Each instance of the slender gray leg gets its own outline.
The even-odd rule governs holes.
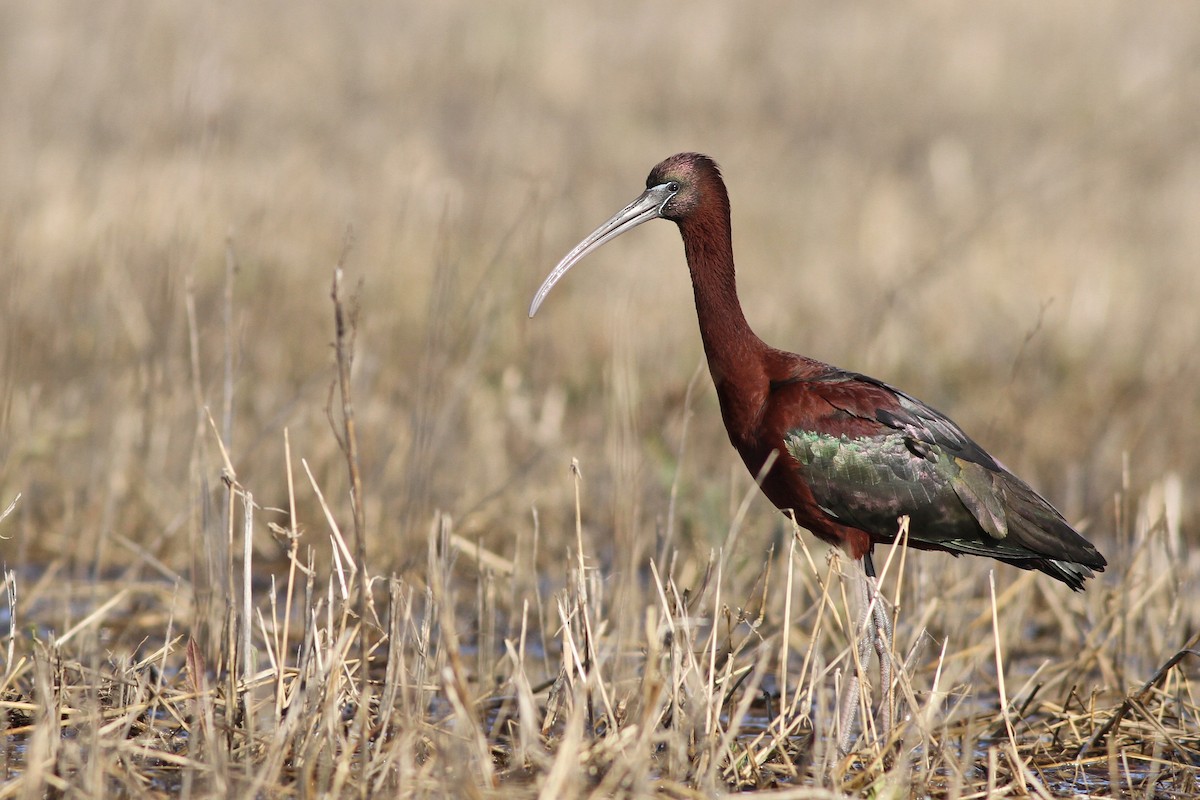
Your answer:
[[[862,690],[861,669],[864,673],[868,668],[873,642],[876,637],[871,633],[874,626],[871,600],[874,583],[870,578],[870,586],[864,573],[855,569],[861,615],[854,630],[856,637],[857,662],[850,664],[849,677],[843,688],[844,693],[840,715],[840,737],[838,745],[840,754],[845,755],[849,753],[857,737],[858,719]]]
[[[868,667],[871,650],[875,651],[879,665],[881,689],[881,706],[876,717],[877,730],[885,740],[889,736],[894,720],[894,696],[892,682],[892,653],[893,631],[885,600],[880,592],[872,559],[869,553],[862,559],[862,572],[858,574],[859,601],[862,612],[856,630],[859,638],[856,643],[858,662],[854,665],[846,685],[840,718],[841,728],[839,751],[844,755],[849,752],[855,740],[862,681],[859,668],[865,672]]]
[[[881,706],[876,717],[876,723],[882,737],[886,740],[890,733],[894,718],[894,701],[892,679],[892,650],[893,634],[890,616],[883,598],[879,591],[876,577],[868,577],[873,608],[870,639],[877,655],[880,669],[881,695]]]
[[[871,606],[871,625],[870,638],[878,658],[881,682],[881,707],[876,718],[876,725],[885,740],[890,733],[894,717],[894,702],[892,682],[892,650],[893,634],[891,620],[887,610],[886,602],[879,590],[877,578],[871,554],[867,553],[863,559],[863,569],[869,588],[869,602]]]

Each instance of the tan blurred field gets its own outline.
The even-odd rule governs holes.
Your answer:
[[[223,437],[238,481],[260,506],[253,541],[258,606],[268,618],[267,587],[288,574],[287,548],[267,525],[289,526],[284,430],[290,436],[301,551],[311,548],[321,581],[332,581],[326,519],[299,462],[304,458],[345,532],[352,528],[346,464],[326,415],[333,377],[331,275],[340,258],[361,296],[353,373],[370,575],[426,593],[436,511],[459,537],[517,564],[516,577],[481,572],[465,550],[444,568],[469,641],[478,697],[505,685],[503,640],[521,632],[522,603],[544,600],[545,678],[555,678],[559,624],[548,598],[566,589],[577,544],[572,459],[579,460],[582,532],[617,653],[638,645],[657,597],[648,564],[695,589],[753,483],[726,440],[707,373],[687,389],[703,361],[681,245],[673,225],[652,224],[591,257],[557,288],[536,320],[526,320],[528,301],[544,274],[577,240],[635,196],[658,159],[684,149],[709,153],[722,165],[731,195],[740,290],[749,321],[767,342],[887,380],[941,409],[1059,506],[1109,558],[1110,568],[1084,597],[999,564],[918,553],[904,564],[906,640],[933,637],[916,669],[931,671],[942,641],[968,652],[957,678],[995,711],[987,573],[994,566],[1007,651],[1024,676],[1082,650],[1095,653],[1076,676],[1050,666],[1062,694],[1123,693],[1139,686],[1198,629],[1200,445],[1200,6],[1189,3],[654,4],[360,3],[8,3],[0,9],[0,509],[21,498],[0,529],[0,549],[23,614],[12,615],[3,691],[26,703],[40,641],[82,620],[121,584],[161,586],[160,595],[121,606],[128,620],[152,610],[216,654],[228,575],[220,566],[226,496],[217,437]],[[761,637],[777,654],[782,630],[803,653],[808,622],[781,618],[790,532],[768,501],[753,499],[712,610],[767,604]],[[459,738],[432,732],[393,775],[422,774],[417,793],[487,791],[491,773],[421,772]],[[84,664],[145,655],[171,637],[99,622],[68,654]],[[533,757],[523,788],[583,794],[604,783],[573,785]],[[56,787],[42,772],[12,766],[1,796]],[[659,768],[688,792],[751,786],[726,776],[719,781]],[[227,783],[196,776],[195,792],[245,786],[232,765]],[[1185,661],[1179,697],[1194,699],[1197,659]],[[366,791],[308,776],[310,791]],[[618,659],[611,691],[641,673]],[[767,591],[754,582],[768,562],[777,572]],[[815,587],[825,550],[811,540]],[[671,792],[633,781],[621,793]],[[281,778],[272,796],[304,792]],[[1113,623],[1131,605],[1144,617]],[[831,792],[855,787],[812,779]]]

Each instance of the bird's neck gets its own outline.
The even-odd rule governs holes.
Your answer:
[[[737,294],[731,239],[728,206],[718,205],[706,214],[698,214],[684,221],[680,225],[693,286],[700,331],[711,374],[719,394],[744,390],[764,382],[767,347],[752,330],[745,319]]]

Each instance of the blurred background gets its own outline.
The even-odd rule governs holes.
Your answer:
[[[591,257],[556,288],[536,320],[525,319],[531,294],[552,265],[584,235],[639,193],[651,166],[678,150],[704,151],[721,163],[730,190],[741,296],[750,322],[768,343],[877,376],[940,408],[1110,550],[1135,513],[1166,509],[1172,531],[1195,531],[1200,458],[1200,6],[1186,3],[772,4],[361,2],[5,3],[0,17],[0,508],[22,493],[1,547],[10,567],[67,558],[78,575],[125,563],[131,541],[182,572],[220,494],[219,433],[240,480],[264,507],[287,508],[284,430],[328,497],[345,498],[345,466],[326,417],[332,370],[331,268],[342,259],[351,285],[361,285],[354,382],[373,573],[420,566],[433,510],[448,512],[460,534],[512,559],[538,528],[541,559],[560,559],[574,532],[573,457],[582,469],[582,516],[611,571],[633,572],[668,545],[700,556],[722,539],[750,480],[726,439],[703,360],[681,245],[672,224],[651,224]],[[741,546],[757,563],[782,526],[776,511],[756,500]],[[297,478],[301,525],[324,525],[308,481]],[[284,552],[263,524],[256,546],[267,561]],[[286,525],[284,512],[263,511],[263,520]]]

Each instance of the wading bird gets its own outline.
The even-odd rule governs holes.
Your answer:
[[[651,219],[664,218],[679,226],[692,281],[701,337],[729,439],[772,503],[822,540],[837,545],[862,564],[863,615],[858,663],[866,663],[873,645],[878,655],[884,696],[890,688],[891,624],[878,593],[872,547],[896,541],[901,517],[909,518],[908,543],[912,548],[991,557],[1018,567],[1043,572],[1078,590],[1107,560],[1034,490],[993,458],[942,413],[881,381],[766,345],[747,325],[736,291],[728,193],[717,165],[705,155],[684,152],[667,158],[649,172],[645,192],[578,244],[555,267],[533,297],[528,316],[533,317],[551,289],[573,265],[601,245]],[[853,677],[843,702],[841,750],[850,749],[858,706],[857,677]],[[885,732],[891,721],[890,706],[882,723]]]

